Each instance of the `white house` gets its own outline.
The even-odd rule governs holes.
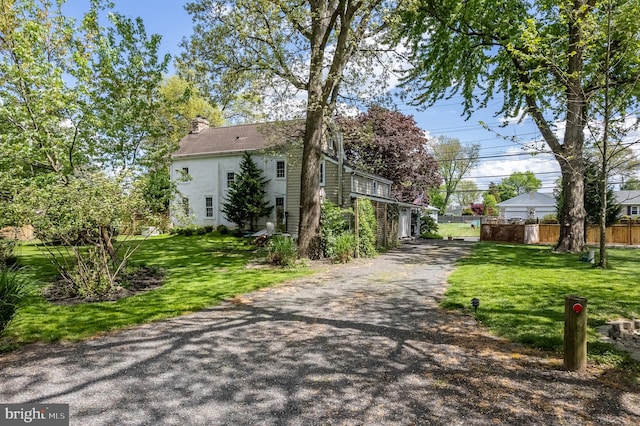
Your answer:
[[[557,213],[556,205],[556,201],[554,197],[548,194],[533,192],[529,192],[501,202],[496,205],[499,207],[499,217],[506,220],[515,219],[541,219],[547,215]]]
[[[198,118],[193,121],[191,132],[180,141],[179,148],[172,156],[171,179],[177,183],[179,193],[178,208],[172,209],[172,221],[177,225],[192,223],[201,226],[206,225],[235,227],[226,218],[222,210],[228,188],[240,171],[240,163],[244,152],[251,152],[253,160],[269,181],[266,190],[268,201],[275,207],[270,217],[262,219],[258,225],[263,229],[268,221],[274,223],[277,230],[293,234],[297,233],[300,211],[300,196],[302,152],[300,123],[292,122],[287,123],[253,124],[215,128],[210,128],[206,119]],[[391,181],[380,176],[357,171],[346,164],[340,138],[335,137],[326,141],[322,153],[319,195],[321,199],[327,199],[342,207],[352,207],[354,199],[367,198],[374,203],[380,224],[384,225],[388,205],[394,204],[404,209],[412,206],[399,203],[391,197]],[[399,238],[411,236],[410,214],[401,213]],[[381,233],[387,226],[379,226]]]
[[[622,190],[620,191],[615,191],[614,193],[617,201],[621,206],[621,214],[628,216],[640,216],[640,190]]]

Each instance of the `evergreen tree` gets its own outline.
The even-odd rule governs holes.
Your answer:
[[[591,160],[586,160],[584,173],[585,175],[585,197],[584,201],[586,213],[586,220],[588,224],[600,224],[601,194],[601,190],[600,186],[601,182],[598,163]],[[611,185],[607,185],[606,195],[607,205],[605,223],[607,227],[615,223],[620,219],[621,211],[621,206],[617,201]]]
[[[225,215],[226,219],[234,223],[242,230],[248,223],[251,230],[255,230],[258,219],[269,215],[275,206],[269,206],[269,202],[264,200],[266,192],[265,187],[269,181],[263,177],[263,171],[259,169],[251,157],[251,153],[245,152],[240,165],[240,173],[230,187],[222,210]]]

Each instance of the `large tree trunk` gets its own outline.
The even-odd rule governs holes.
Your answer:
[[[298,235],[298,251],[301,258],[320,258],[320,218],[321,208],[319,192],[319,182],[324,116],[324,110],[321,106],[308,111],[306,119],[301,177],[300,212],[300,217]]]
[[[560,218],[560,235],[559,240],[555,249],[558,252],[578,252],[582,251],[585,245],[585,220],[586,214],[584,206],[584,175],[581,148],[575,151],[575,155],[565,158],[559,159],[562,175],[563,204],[562,215]]]

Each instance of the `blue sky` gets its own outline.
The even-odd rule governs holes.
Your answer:
[[[467,121],[463,115],[459,96],[440,102],[424,111],[397,101],[399,110],[408,115],[413,115],[419,127],[425,130],[431,136],[443,135],[459,139],[464,144],[477,143],[481,145],[480,155],[481,162],[479,167],[471,171],[469,177],[476,182],[480,190],[486,189],[490,181],[496,182],[516,171],[532,171],[544,183],[541,192],[551,192],[555,181],[559,175],[559,167],[553,157],[546,155],[529,156],[520,154],[524,152],[521,146],[501,138],[494,133],[483,128],[479,122],[483,122],[504,136],[518,136],[523,143],[539,139],[539,134],[529,118],[520,124],[514,123],[500,129],[501,118],[493,116],[499,108],[501,100],[498,98],[489,103],[489,108],[476,112]],[[129,17],[141,17],[149,34],[156,33],[162,36],[162,54],[169,53],[174,57],[180,53],[179,43],[182,39],[192,34],[192,19],[184,9],[185,1],[167,0],[114,0],[115,10]],[[68,0],[64,8],[69,15],[79,17],[88,7],[88,0]]]

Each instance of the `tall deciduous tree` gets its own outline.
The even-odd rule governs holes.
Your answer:
[[[501,199],[503,200],[527,193],[537,191],[542,186],[542,182],[536,178],[534,173],[530,171],[524,172],[514,172],[508,177],[503,179],[497,186]]]
[[[172,76],[165,79],[162,83],[159,90],[164,102],[160,111],[160,117],[168,131],[168,139],[173,142],[178,142],[189,132],[192,120],[198,116],[203,117],[207,119],[211,127],[218,127],[224,124],[223,114],[217,106],[213,105],[199,93],[198,89],[190,82],[178,76]]]
[[[585,240],[583,223],[585,215],[584,205],[583,152],[585,140],[585,127],[590,118],[590,105],[603,94],[602,74],[605,66],[607,40],[606,19],[612,18],[615,42],[611,47],[616,60],[611,62],[611,85],[626,95],[623,102],[615,104],[621,116],[638,100],[637,73],[640,50],[637,41],[640,23],[635,17],[639,8],[638,0],[580,0],[559,2],[512,0],[471,0],[461,3],[456,0],[415,0],[407,3],[403,14],[402,37],[408,38],[414,65],[408,76],[416,102],[430,104],[448,94],[460,93],[463,97],[465,110],[469,113],[478,107],[485,107],[491,98],[499,93],[505,100],[499,113],[514,118],[524,110],[533,120],[559,163],[562,173],[564,204],[560,236],[555,250],[569,252],[582,250]]]
[[[640,179],[635,177],[632,177],[628,179],[621,185],[621,190],[640,190]]]
[[[376,106],[354,118],[341,117],[338,124],[344,133],[344,148],[347,160],[361,170],[382,176],[393,181],[392,195],[400,201],[411,202],[421,197],[431,188],[440,184],[441,180],[435,160],[426,150],[427,141],[423,130],[417,127],[414,117]],[[427,198],[423,197],[426,204]]]
[[[112,240],[117,221],[111,213],[115,203],[123,204],[127,194],[132,194],[129,184],[134,172],[157,152],[155,140],[160,138],[162,127],[158,120],[158,87],[170,57],[158,58],[159,36],[147,36],[142,21],[126,18],[116,13],[109,13],[107,21],[100,19],[106,6],[99,0],[92,1],[89,11],[79,23],[63,15],[61,8],[63,1],[35,0],[0,2],[0,159],[0,173],[9,190],[3,193],[12,209],[22,213],[13,216],[15,221],[42,225],[38,215],[54,217],[55,205],[46,210],[24,207],[35,206],[32,194],[43,194],[43,187],[52,194],[58,194],[68,210],[76,212],[76,220],[64,211],[66,223],[57,228],[61,232],[70,231],[66,238],[57,238],[64,241],[69,254],[87,255],[87,251],[79,250],[70,243],[77,240],[77,228],[81,223],[87,234],[100,236],[92,240],[97,248],[89,256],[106,253],[112,264],[107,265],[110,285],[116,281],[112,274],[119,272],[126,256],[119,256]],[[137,202],[129,204],[128,213],[144,213]],[[108,196],[115,188],[120,189],[122,198]],[[91,217],[101,217],[100,221],[89,220],[85,207],[89,209]],[[45,237],[48,229],[35,229]],[[113,170],[106,176],[96,170]],[[105,198],[91,198],[102,191]],[[86,205],[77,198],[86,198]],[[78,271],[85,266],[78,263]]]
[[[475,202],[478,198],[480,194],[478,190],[477,186],[474,181],[468,180],[461,180],[457,186],[456,191],[453,196],[456,200],[460,206],[468,207],[471,204]]]
[[[478,164],[479,148],[478,144],[467,145],[467,146],[462,145],[458,139],[441,136],[431,144],[432,153],[438,164],[439,171],[443,179],[445,190],[444,201],[445,209],[449,204],[451,196],[455,191],[460,182],[469,172],[474,167]]]
[[[217,92],[231,96],[223,96],[219,104],[224,105],[225,100],[244,92],[260,96],[290,95],[300,91],[306,92],[305,132],[303,142],[300,219],[298,244],[300,255],[304,257],[320,255],[320,207],[319,184],[321,149],[326,118],[333,110],[345,85],[345,73],[349,64],[360,58],[368,58],[380,50],[377,44],[365,43],[386,29],[386,16],[395,8],[394,1],[378,0],[280,0],[276,1],[256,0],[195,0],[186,5],[195,23],[193,36],[184,45],[186,53],[182,55],[179,65],[185,75],[192,76],[213,94]],[[373,73],[361,72],[349,76],[367,76]],[[362,61],[371,70],[375,63]]]
[[[249,152],[245,152],[240,164],[240,172],[230,187],[222,211],[228,220],[236,224],[240,229],[244,229],[245,225],[248,224],[251,231],[255,230],[258,219],[269,215],[273,209],[265,199],[266,192],[265,187],[268,181],[264,176],[262,170],[257,167]]]

